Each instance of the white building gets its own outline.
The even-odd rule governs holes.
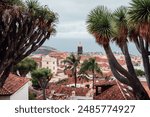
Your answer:
[[[10,74],[5,83],[3,87],[4,88],[0,88],[0,100],[28,100],[28,95],[29,97],[28,92],[28,85],[29,79],[23,77],[19,77],[15,75],[11,74]]]
[[[42,68],[47,68],[51,69],[51,70],[54,75],[57,74],[57,58],[51,57],[48,55],[44,56],[42,56],[41,65]]]

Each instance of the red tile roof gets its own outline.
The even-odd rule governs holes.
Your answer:
[[[143,86],[147,92],[150,97],[150,90],[149,89],[146,81],[141,81],[141,82]]]
[[[55,93],[60,94],[64,94],[66,98],[67,97],[70,97],[72,93],[72,91],[75,91],[76,96],[86,96],[86,95],[90,89],[86,88],[78,88],[68,87],[61,85],[59,85],[51,84],[47,90],[46,91],[47,97],[49,97],[49,94],[50,96],[52,90],[56,91],[55,92]],[[42,99],[42,95],[41,95],[36,98],[38,99]]]
[[[4,88],[0,88],[0,96],[11,95],[15,93],[17,91],[29,81],[29,79],[22,77],[17,76],[12,74],[10,74],[5,83],[3,87]]]
[[[58,59],[65,59],[68,55],[68,53],[64,52],[58,52],[52,51],[54,52],[50,52],[49,55],[49,56],[54,57]]]
[[[99,85],[102,86],[110,85],[110,89],[109,87],[108,89],[104,91],[100,94],[96,96],[95,95],[93,99],[98,100],[130,100],[135,99],[133,93],[130,91],[128,89],[126,85],[121,86],[119,82],[115,80],[111,81],[108,81],[102,80],[100,84],[99,82]]]
[[[38,58],[34,57],[32,59],[36,62],[41,62],[42,60],[42,58]]]
[[[121,93],[117,85],[114,85],[111,87],[110,88],[99,95],[98,96],[94,96],[94,99],[97,100],[124,100],[125,99]]]
[[[95,81],[95,85],[101,86],[106,85],[115,85],[116,83],[116,81],[115,80],[111,81],[105,80],[97,80],[99,81]]]
[[[109,67],[109,64],[106,62],[102,62],[104,63],[100,63],[99,65],[101,68],[105,67]]]
[[[82,55],[80,59],[80,61],[84,61],[89,59],[91,57],[89,56]]]
[[[79,77],[77,79],[77,84],[81,84],[89,81],[88,79]],[[72,76],[71,78],[68,78],[68,82],[67,80],[66,85],[69,84],[74,84],[75,80]]]
[[[108,63],[108,59],[106,58],[99,57],[95,57],[96,61],[99,62],[104,62]]]

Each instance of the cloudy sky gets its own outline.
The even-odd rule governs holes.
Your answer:
[[[88,33],[86,29],[86,19],[89,12],[94,8],[99,5],[103,5],[107,6],[110,10],[113,10],[117,8],[122,5],[127,6],[130,4],[128,3],[132,0],[39,0],[39,2],[43,5],[48,5],[51,10],[58,13],[59,17],[59,22],[57,25],[57,33],[55,37],[53,37],[48,41],[46,41],[45,45],[53,46],[59,49],[66,51],[74,51],[76,50],[72,48],[75,47],[79,41],[83,42],[83,45],[85,45],[85,49],[87,52],[89,44],[91,44],[92,43],[94,48],[90,51],[98,51],[99,47],[95,42],[94,38],[89,34]]]

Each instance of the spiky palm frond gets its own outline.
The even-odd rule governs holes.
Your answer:
[[[136,23],[136,31],[137,29],[141,37],[145,38],[146,39],[150,37],[150,0],[132,0],[132,2],[130,4],[129,10],[128,15],[129,13],[129,18],[130,22],[134,23],[135,25]]]
[[[55,13],[52,11],[46,6],[40,6],[39,8],[38,6],[36,10],[35,8],[36,13],[35,11],[35,16],[37,16],[44,19],[45,20],[47,20],[49,24],[55,21],[55,22],[58,21],[58,17],[57,13]]]
[[[58,17],[57,13],[55,13],[49,9],[45,4],[45,6],[41,6],[39,2],[36,0],[27,0],[26,3],[28,9],[30,13],[33,17],[34,18],[38,19],[37,21],[40,28],[43,29],[47,30],[50,35],[52,35],[56,34],[56,28],[55,30],[56,26],[55,28],[56,25],[55,25],[58,21]]]
[[[94,72],[102,74],[102,72],[99,66],[98,65],[98,64],[95,59],[96,58],[89,58],[89,60],[85,60],[82,64],[81,67],[80,72],[83,73],[87,71],[93,71],[91,72],[95,71]]]
[[[80,58],[78,55],[77,57],[73,54],[71,54],[71,55],[67,57],[64,61],[64,62],[66,65],[65,69],[64,70],[64,71],[69,70],[71,71],[73,76],[74,76],[75,82],[75,86],[76,88],[77,78],[77,68],[80,62]]]
[[[113,15],[114,21],[114,29],[115,31],[113,41],[115,41],[117,44],[118,45],[121,47],[123,46],[123,44],[127,42],[128,31],[128,27],[127,12],[127,8],[122,6],[118,8],[114,11]]]
[[[150,0],[132,0],[131,4],[130,2],[129,12],[128,12],[130,16],[130,20],[134,22],[135,23],[149,22],[150,20]]]
[[[87,71],[93,72],[92,73],[93,78],[92,76],[93,79],[93,90],[94,88],[94,81],[96,73],[101,74],[102,76],[102,72],[99,66],[98,67],[98,63],[97,63],[95,58],[89,58],[89,59],[84,61],[81,66],[80,73],[85,74],[87,74]]]
[[[113,16],[116,23],[117,25],[118,23],[119,27],[123,25],[123,26],[127,26],[127,8],[123,6],[122,6],[118,8],[114,11]]]
[[[22,0],[8,0],[8,4],[9,3],[13,5],[25,6],[24,5],[24,4]]]
[[[28,8],[31,12],[40,8],[40,2],[39,4],[38,0],[26,0],[26,4]]]
[[[130,40],[131,41],[132,41],[136,40],[139,35],[139,32],[136,25],[132,23],[129,23],[128,28],[128,36]]]
[[[80,61],[80,57],[78,55],[77,57],[73,54],[72,54],[66,58],[63,62],[67,65],[65,68],[65,70],[68,70],[69,69],[73,72],[76,70],[78,65],[79,65]]]
[[[102,6],[98,6],[89,13],[86,23],[87,23],[87,28],[88,32],[92,34],[96,39],[96,40],[98,43],[103,45],[108,44],[109,40],[112,36],[113,33],[111,21],[112,20],[112,16],[108,9],[106,7]]]

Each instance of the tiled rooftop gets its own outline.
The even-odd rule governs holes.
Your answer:
[[[150,97],[150,90],[149,89],[146,81],[141,81],[141,82],[143,86],[147,92]]]
[[[129,90],[127,87],[128,86],[122,85],[121,86],[119,82],[115,80],[111,81],[104,81],[106,80],[102,81],[96,85],[103,86],[109,85],[110,87],[106,90],[100,93],[99,95],[95,96],[94,97],[95,100],[130,100],[135,99],[132,92],[130,91]]]
[[[46,94],[48,98],[51,94],[51,91],[55,91],[55,94],[60,95],[58,96],[54,95],[53,99],[61,99],[61,100],[65,98],[70,97],[72,93],[72,91],[75,91],[77,97],[78,96],[86,96],[86,95],[90,89],[86,88],[78,88],[68,87],[61,85],[59,85],[51,84],[47,90],[46,89]],[[37,99],[42,99],[42,94],[38,96]]]
[[[29,81],[29,79],[22,77],[17,76],[12,74],[10,74],[5,83],[3,87],[4,88],[0,88],[0,96],[10,95],[15,93],[17,91]]]

